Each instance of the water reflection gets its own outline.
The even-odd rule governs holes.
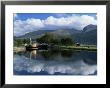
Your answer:
[[[38,50],[35,50],[31,51],[27,51],[16,53],[14,53],[14,74],[17,75],[24,75],[22,74],[27,75],[50,75],[48,74],[57,75],[87,75],[96,73],[97,69],[97,53],[95,52],[81,51],[65,50],[42,50],[36,51]]]
[[[32,50],[34,51],[29,52],[30,54],[30,58],[29,56],[30,59],[35,58],[36,58],[37,54],[38,54],[36,50]]]

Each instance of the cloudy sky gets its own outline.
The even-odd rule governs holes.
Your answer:
[[[29,32],[40,30],[57,30],[63,28],[68,28],[66,29],[70,28],[68,29],[72,28],[70,29],[74,28],[78,30],[81,30],[86,26],[90,24],[96,25],[97,23],[97,14],[95,13],[17,13],[13,15],[14,19],[14,36],[18,36],[23,35]]]

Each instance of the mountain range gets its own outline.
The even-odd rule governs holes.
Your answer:
[[[70,37],[76,42],[83,44],[92,44],[96,45],[97,43],[97,25],[93,25],[91,24],[86,26],[82,29],[84,30],[79,30],[72,28],[73,29],[68,29],[64,28],[66,29],[62,28],[64,29],[50,30],[37,30],[39,31],[30,32],[24,35],[18,37],[14,37],[14,38],[19,39],[29,39],[30,38],[35,39],[39,37],[40,37],[46,33],[49,33],[53,35],[57,38]]]

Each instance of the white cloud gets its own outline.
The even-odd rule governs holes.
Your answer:
[[[47,28],[45,29],[51,29],[49,28],[53,29],[64,28],[64,27],[69,28],[74,28],[78,30],[81,30],[86,26],[90,24],[94,24],[95,25],[97,24],[97,20],[93,17],[88,15],[80,15],[82,16],[78,15],[70,15],[72,16],[62,17],[56,18],[52,16],[49,17],[44,20],[32,18],[27,19],[23,21],[21,20],[15,20],[14,23],[14,35],[18,36],[21,35],[25,34],[25,33],[38,30],[43,28],[43,29]],[[17,14],[15,14],[15,17],[17,17]]]
[[[27,24],[35,27],[44,27],[43,23],[40,19],[36,19],[32,18],[31,19],[27,19],[26,22]]]
[[[36,19],[30,18],[32,19],[28,19],[24,21],[20,20],[15,20],[14,23],[14,35],[20,36],[18,35],[24,35],[26,33],[34,31],[40,29],[38,28],[43,28],[44,26],[44,25],[40,19]]]

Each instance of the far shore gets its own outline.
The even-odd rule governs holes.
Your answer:
[[[68,49],[73,50],[78,50],[83,51],[81,50],[92,51],[97,51],[97,47],[89,46],[90,47],[85,46],[87,47],[81,46],[59,46],[58,44],[57,49],[61,49],[61,50],[66,49],[70,50]],[[22,51],[26,51],[26,48],[23,46],[18,46],[20,47],[15,47],[14,46],[13,51],[17,53],[18,52]],[[54,48],[56,48],[55,46]]]
[[[26,47],[20,46],[19,47],[15,47],[14,46],[13,51],[17,53],[18,52],[27,50],[24,48]]]
[[[82,50],[93,51],[97,51],[97,48],[96,47],[88,46],[83,47],[85,46],[59,46],[63,49],[69,49],[78,50]]]

